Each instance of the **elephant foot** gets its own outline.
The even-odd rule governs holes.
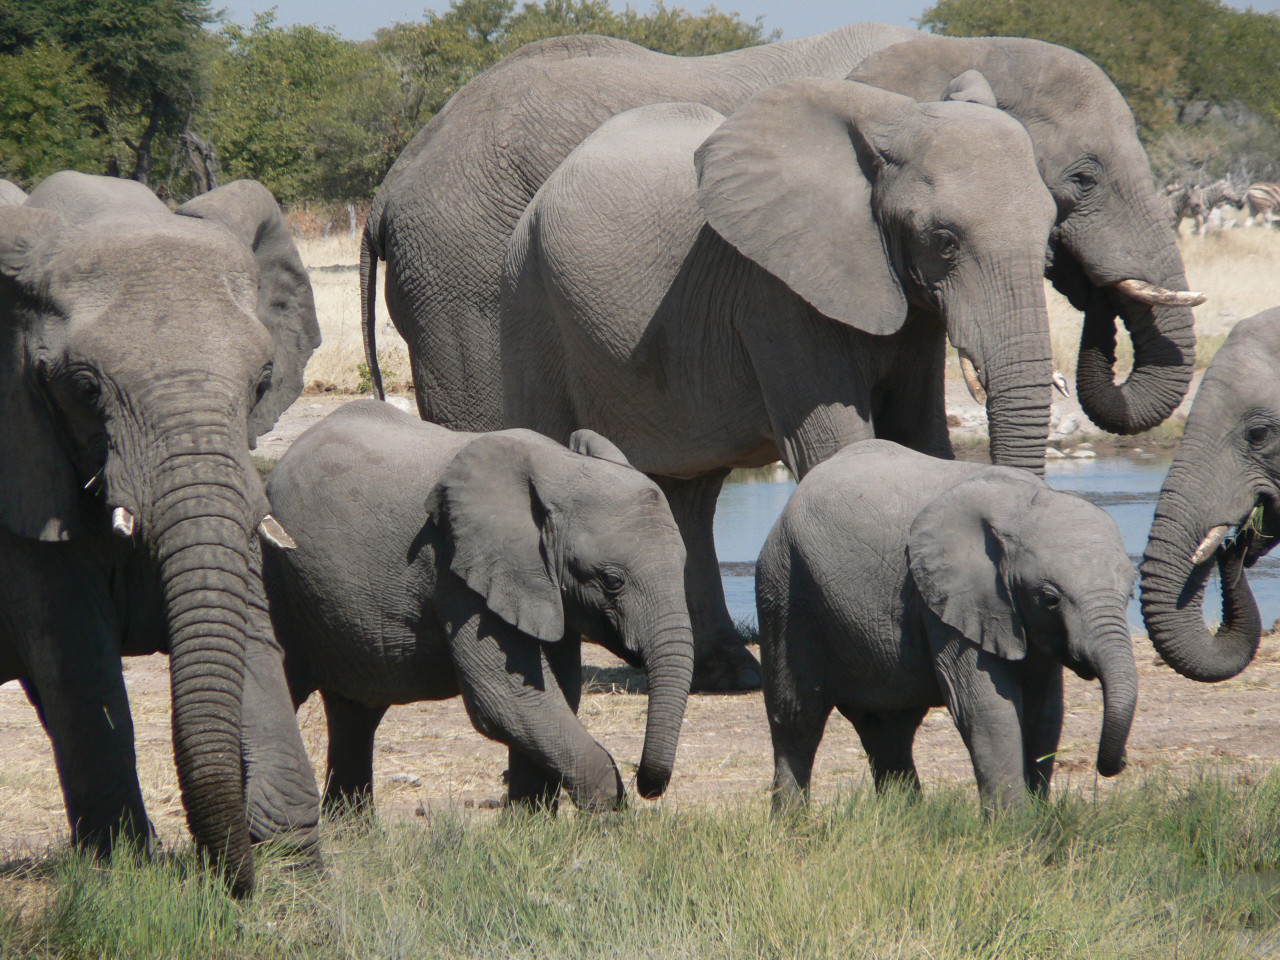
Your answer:
[[[718,641],[708,649],[695,655],[691,692],[723,693],[752,691],[761,688],[761,668],[756,658],[748,651],[740,638],[735,636]]]

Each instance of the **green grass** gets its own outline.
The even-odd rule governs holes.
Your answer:
[[[68,853],[8,872],[5,884],[26,894],[0,898],[0,956],[60,957],[617,958],[944,958],[1259,957],[1259,943],[1280,924],[1280,775],[1254,782],[1209,770],[1189,777],[1148,776],[1095,801],[1074,793],[1037,809],[985,824],[970,789],[932,787],[920,803],[900,794],[877,799],[862,791],[792,814],[771,818],[763,801],[676,812],[648,805],[602,818],[564,813],[557,819],[508,813],[490,822],[439,811],[420,821],[363,831],[347,823],[328,826],[329,871],[322,876],[290,874],[277,862],[262,862],[260,891],[252,902],[235,904],[183,853],[152,865],[123,859],[106,868]]]

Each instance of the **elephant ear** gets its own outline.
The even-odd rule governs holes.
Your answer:
[[[0,524],[21,537],[55,542],[72,538],[80,529],[79,492],[74,468],[43,398],[38,397],[29,373],[26,339],[29,313],[38,294],[42,275],[39,267],[65,225],[58,213],[16,205],[0,205]]]
[[[259,274],[258,317],[272,334],[275,349],[270,387],[255,406],[249,418],[250,437],[255,439],[272,428],[280,414],[300,395],[303,385],[303,372],[311,354],[321,341],[309,277],[273,194],[256,181],[239,180],[205,193],[178,207],[177,214],[220,222],[252,250]]]
[[[872,184],[890,158],[890,136],[918,107],[910,98],[844,80],[808,79],[783,83],[760,92],[740,108],[704,141],[694,156],[698,177],[697,199],[712,228],[741,253],[772,273],[824,315],[872,334],[885,335],[899,331],[907,316],[907,302],[872,207]]]
[[[1043,484],[1030,475],[1024,475],[1011,468],[994,468],[969,479],[934,498],[914,519],[908,537],[909,566],[915,582],[928,607],[943,621],[984,650],[1008,660],[1020,660],[1026,656],[1027,641],[1011,594],[1009,549],[1017,522]]]
[[[562,640],[565,630],[563,608],[551,541],[552,521],[549,508],[538,497],[530,440],[508,431],[483,435],[462,449],[443,473],[428,502],[428,509],[450,545],[449,568],[483,598],[492,612],[525,633],[547,642]],[[550,442],[530,434],[534,442]]]
[[[574,431],[570,438],[569,450],[582,455],[604,460],[626,467],[633,466],[618,447],[601,435],[589,429],[584,428]]]
[[[941,100],[950,101],[970,102],[993,108],[998,108],[997,98],[985,76],[977,70],[968,70],[953,79],[944,90]]]

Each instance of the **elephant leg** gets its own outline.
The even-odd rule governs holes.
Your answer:
[[[926,713],[928,708],[915,708],[898,711],[863,711],[841,707],[840,711],[855,727],[868,757],[877,793],[882,793],[892,784],[904,785],[917,794],[921,788],[912,753],[914,737]]]
[[[811,779],[813,765],[831,708],[829,704],[813,701],[792,703],[789,709],[777,711],[772,709],[768,711],[775,766],[775,772],[772,787],[772,804],[775,812],[797,804],[807,798]]]
[[[1063,667],[1049,657],[1029,655],[1023,664],[1023,738],[1027,789],[1036,797],[1043,800],[1048,796],[1061,735],[1064,711],[1063,696]]]
[[[373,754],[375,733],[386,709],[358,704],[332,691],[322,690],[321,694],[328,726],[328,765],[323,803],[326,814],[332,815],[350,812],[360,815],[373,814]]]
[[[548,771],[514,746],[509,746],[508,803],[553,812],[557,810],[559,793],[562,787],[562,777]],[[546,660],[571,710],[576,715],[579,707],[582,683],[581,639],[566,637],[562,642],[543,647]]]
[[[594,812],[625,805],[625,789],[611,756],[589,733],[578,719],[545,654],[545,645],[518,631],[481,605],[476,597],[460,585],[442,588],[438,601],[450,637],[449,645],[461,693],[471,721],[482,735],[515,748],[529,761],[538,766],[548,778],[558,778],[578,808]],[[458,596],[448,599],[444,594],[457,591]]]
[[[133,727],[109,599],[80,581],[72,594],[77,602],[50,605],[45,615],[52,618],[34,639],[24,684],[51,740],[73,841],[78,845],[106,856],[115,842],[122,838],[150,852],[154,832],[146,816],[137,774]]]
[[[760,665],[746,648],[727,610],[714,539],[713,524],[717,497],[728,474],[727,468],[689,480],[655,477],[668,501],[686,548],[685,588],[694,641],[693,691],[751,690],[760,687]]]
[[[893,441],[940,459],[954,459],[946,418],[945,385],[946,340],[932,320],[914,315],[901,332],[898,357],[880,399],[874,421],[876,437]]]
[[[945,695],[948,708],[971,756],[982,804],[987,814],[1022,806],[1026,799],[1025,756],[1022,735],[1023,692],[1017,663],[1004,660],[979,648],[948,628],[939,627],[938,633],[950,634],[945,641],[934,645],[935,670]]]

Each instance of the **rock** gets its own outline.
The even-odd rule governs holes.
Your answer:
[[[422,782],[420,778],[414,775],[405,773],[392,774],[387,779],[387,783],[406,784],[410,786],[420,786]]]
[[[1046,448],[1045,455],[1047,459],[1059,459],[1064,458],[1063,452],[1054,447],[1051,446]]]
[[[387,402],[399,409],[408,413],[416,413],[416,406],[408,397],[392,396],[387,396]]]
[[[1080,449],[1078,448],[1071,453],[1071,457],[1075,459],[1087,459],[1096,458],[1097,455],[1095,451],[1088,449]]]
[[[1067,413],[1059,421],[1055,432],[1065,436],[1069,436],[1077,432],[1081,427],[1080,418],[1074,413]]]

